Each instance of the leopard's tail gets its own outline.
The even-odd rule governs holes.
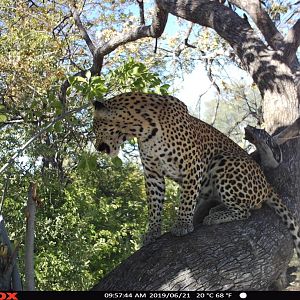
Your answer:
[[[277,194],[273,191],[270,191],[268,199],[266,202],[269,206],[275,209],[276,214],[280,216],[284,224],[286,225],[290,232],[292,236],[295,246],[298,257],[300,258],[300,229],[299,225],[288,209],[285,204],[283,204],[281,200]]]

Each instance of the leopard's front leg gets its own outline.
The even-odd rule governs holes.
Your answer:
[[[178,236],[183,236],[189,233],[193,232],[194,228],[193,223],[193,219],[194,211],[196,204],[200,188],[200,180],[195,178],[195,177],[188,177],[184,179],[181,185],[181,190],[179,207],[178,211],[177,220],[171,231],[172,234]]]
[[[144,165],[144,171],[146,188],[148,204],[148,230],[143,239],[143,245],[149,244],[157,239],[161,234],[161,229],[162,215],[163,205],[165,193],[165,183],[164,176],[156,168],[156,171],[152,171],[151,169]]]

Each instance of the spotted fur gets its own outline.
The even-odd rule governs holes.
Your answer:
[[[300,254],[300,238],[299,227],[291,214],[268,183],[259,166],[246,152],[230,139],[213,127],[189,114],[186,106],[179,100],[171,96],[136,93],[126,93],[115,97],[105,102],[95,102],[94,121],[94,129],[96,136],[95,148],[110,155],[117,155],[120,147],[123,142],[133,137],[137,138],[144,171],[148,201],[149,219],[148,231],[145,237],[145,243],[149,243],[161,235],[161,221],[165,190],[165,177],[169,177],[181,185],[181,195],[177,220],[172,230],[173,235],[181,236],[193,231],[193,218],[194,210],[197,200],[208,201],[216,195],[225,206],[225,210],[213,209],[203,222],[208,225],[221,223],[248,218],[252,209],[258,209],[264,201],[273,208],[289,229],[295,242],[298,255]]]

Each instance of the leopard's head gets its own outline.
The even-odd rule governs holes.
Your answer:
[[[120,124],[117,120],[117,117],[113,110],[103,103],[95,100],[94,105],[94,109],[93,130],[95,134],[96,138],[95,147],[98,151],[106,153],[111,156],[117,156],[119,152],[121,146],[127,138],[125,133],[121,132],[121,128],[119,128]]]

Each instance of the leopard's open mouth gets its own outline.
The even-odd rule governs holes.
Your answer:
[[[110,152],[110,148],[109,145],[105,143],[102,143],[99,145],[97,150],[101,152],[106,152],[104,153],[110,154],[111,150]]]

